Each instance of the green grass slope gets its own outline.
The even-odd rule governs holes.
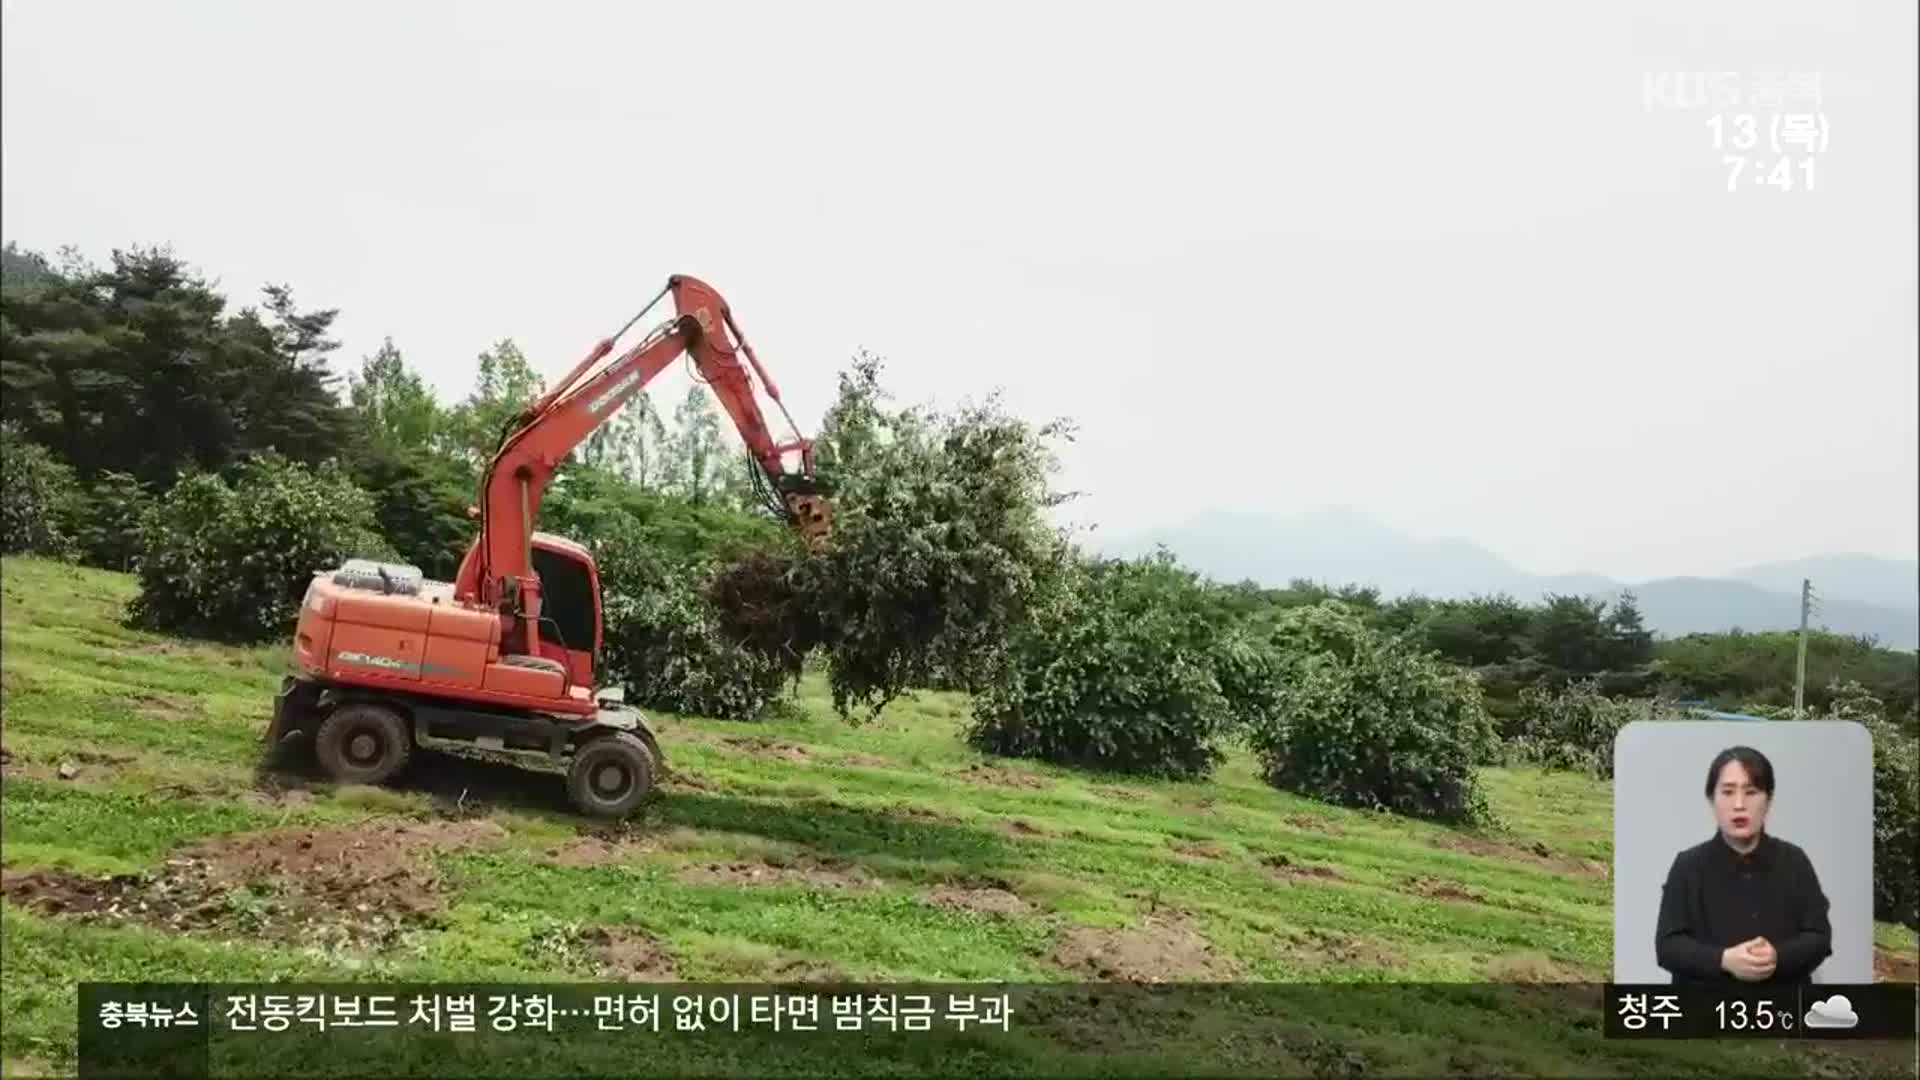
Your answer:
[[[183,642],[122,627],[132,578],[37,560],[4,560],[4,782],[0,811],[7,898],[0,910],[0,1052],[14,1069],[73,1069],[75,982],[82,979],[745,980],[1009,981],[1128,979],[1306,982],[1603,982],[1610,968],[1610,791],[1577,775],[1494,769],[1487,777],[1501,830],[1470,832],[1328,806],[1268,789],[1237,756],[1209,783],[1146,782],[987,759],[963,744],[964,699],[935,693],[896,703],[876,722],[855,728],[832,716],[822,684],[803,681],[792,719],[755,725],[656,715],[672,774],[641,820],[609,828],[570,815],[557,776],[430,756],[390,789],[335,788],[300,767],[266,767],[260,743],[283,652]],[[1276,1059],[1311,1071],[1331,1051],[1343,1070],[1514,1074],[1692,1075],[1746,1068],[1831,1076],[1873,1066],[1872,1058],[1772,1045],[1624,1044],[1597,1038],[1597,1009],[1567,1011],[1560,1022],[1490,1025],[1455,998],[1426,996],[1364,1016],[1304,1015]],[[1059,1047],[1032,1036],[993,1044],[987,1068],[1047,1071]],[[1168,1069],[1190,1059],[1175,1036],[1149,1048]],[[1911,953],[1912,935],[1882,927],[1881,944]],[[118,903],[124,916],[75,913]]]

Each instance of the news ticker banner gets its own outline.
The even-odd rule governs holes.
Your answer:
[[[1544,1059],[1588,1063],[1601,1075],[1656,1060],[1711,1068],[1718,1077],[1773,1074],[1779,1066],[1766,1046],[1686,1043],[1685,1039],[1913,1039],[1916,996],[1912,983],[1821,988],[1818,1003],[1796,992],[1692,991],[1669,986],[1425,984],[431,984],[362,982],[341,984],[81,983],[78,996],[78,1069],[80,1077],[338,1077],[388,1075],[506,1078],[625,1076],[949,1076],[961,1065],[972,1075],[1087,1075],[1112,1058],[1136,1062],[1138,1075],[1296,1076],[1397,1071],[1442,1057],[1468,1072],[1536,1072]],[[1815,1005],[1856,1019],[1845,1029],[1805,1022]]]

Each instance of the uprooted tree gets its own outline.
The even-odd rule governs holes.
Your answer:
[[[891,409],[879,384],[880,360],[865,355],[842,378],[840,396],[822,428],[822,471],[834,485],[835,538],[823,553],[791,555],[785,567],[766,566],[762,578],[787,595],[796,611],[774,617],[781,624],[804,624],[817,637],[836,709],[845,717],[862,708],[874,714],[902,692],[940,679],[980,687],[1004,642],[1043,594],[1061,564],[1062,535],[1046,521],[1046,510],[1072,496],[1052,491],[1048,479],[1057,466],[1050,441],[1072,435],[1062,422],[1036,427],[1004,413],[995,400],[943,413],[923,408]]]

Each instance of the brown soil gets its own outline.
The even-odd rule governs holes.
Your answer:
[[[128,696],[134,704],[136,712],[145,718],[166,720],[186,717],[194,713],[194,706],[190,703],[182,702],[178,700],[144,693],[135,693]]]
[[[834,764],[868,768],[890,768],[894,766],[894,762],[874,754],[863,752],[850,752],[842,754],[835,759]]]
[[[953,824],[962,823],[965,819],[951,813],[924,806],[908,805],[899,807],[891,811],[894,815],[911,819],[938,823]]]
[[[1419,895],[1435,899],[1460,900],[1478,903],[1484,902],[1484,898],[1472,890],[1455,882],[1429,877],[1416,877],[1403,880],[1403,887]]]
[[[1172,800],[1173,809],[1179,812],[1189,814],[1206,814],[1211,812],[1216,800],[1210,796],[1188,794],[1174,796]]]
[[[1610,871],[1604,863],[1555,852],[1544,843],[1506,844],[1471,834],[1443,832],[1433,837],[1432,842],[1443,848],[1501,860],[1531,862],[1557,872],[1587,877],[1607,877]]]
[[[1272,872],[1279,876],[1296,879],[1337,879],[1341,877],[1340,873],[1333,867],[1321,864],[1310,864],[1296,861],[1284,852],[1273,852],[1261,857],[1259,861]]]
[[[947,885],[935,887],[928,895],[931,902],[941,906],[979,913],[1014,916],[1026,914],[1030,905],[1012,892],[1000,887],[980,887],[972,888]]]
[[[1876,946],[1873,959],[1874,982],[1898,982],[1911,983],[1920,982],[1920,960],[1912,953],[1901,953]]]
[[[1147,797],[1145,793],[1132,789],[1122,787],[1106,785],[1097,785],[1090,787],[1089,791],[1106,798],[1110,798],[1122,801],[1138,801],[1143,800]]]
[[[765,736],[729,737],[722,740],[723,744],[756,756],[794,763],[806,763],[813,760],[813,753],[807,748],[797,744],[785,742]]]
[[[616,979],[632,981],[671,981],[675,976],[673,960],[663,944],[640,931],[615,928],[603,928],[591,932],[584,938],[593,951],[603,975]]]
[[[1307,814],[1293,814],[1284,819],[1287,823],[1298,828],[1325,833],[1331,835],[1344,835],[1346,830],[1340,826],[1327,819]]]
[[[696,772],[681,769],[676,770],[666,777],[666,786],[676,788],[702,792],[714,792],[720,789],[716,782]]]
[[[769,981],[776,983],[813,983],[846,981],[846,974],[830,964],[816,960],[801,958],[792,958],[783,961],[770,972]]]
[[[1185,917],[1149,917],[1141,929],[1112,930],[1080,927],[1063,930],[1051,958],[1060,967],[1101,981],[1156,982],[1183,981],[1231,981],[1240,971],[1234,959],[1217,952]]]
[[[1593,981],[1578,968],[1557,961],[1539,951],[1504,954],[1490,959],[1484,967],[1484,976],[1487,982],[1510,984],[1530,984],[1587,983]]]
[[[1209,841],[1189,840],[1174,840],[1171,845],[1173,850],[1180,855],[1197,858],[1215,860],[1227,858],[1231,852],[1219,844]]]
[[[1043,830],[1021,819],[1009,819],[1002,822],[1002,827],[1012,835],[1024,836],[1044,835]]]
[[[998,766],[975,764],[954,774],[966,780],[999,786],[1037,789],[1050,787],[1052,783],[1049,779],[1019,770]]]
[[[244,793],[243,798],[247,801],[257,805],[277,807],[294,807],[307,805],[315,799],[311,792],[300,788],[258,788]]]
[[[129,920],[174,929],[237,928],[262,937],[310,942],[329,939],[356,946],[384,941],[406,924],[438,909],[438,880],[429,853],[500,840],[505,831],[490,822],[430,823],[388,821],[326,831],[299,829],[228,836],[183,849],[154,875],[94,879],[58,870],[0,873],[0,890],[16,903],[49,912],[113,920]]]
[[[1284,950],[1287,954],[1300,960],[1304,966],[1323,967],[1335,966],[1384,968],[1405,966],[1405,957],[1386,945],[1347,935],[1342,935],[1316,929],[1290,936]]]
[[[629,855],[645,848],[645,844],[610,840],[600,836],[589,835],[577,837],[548,849],[543,860],[552,865],[567,867],[589,867],[622,861]]]
[[[837,865],[809,861],[805,865],[777,866],[760,862],[707,863],[682,869],[676,876],[681,882],[702,884],[721,883],[755,885],[780,884],[803,884],[835,888],[871,886],[876,880],[864,870],[847,864]]]

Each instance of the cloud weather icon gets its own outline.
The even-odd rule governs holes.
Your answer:
[[[1823,1001],[1816,1001],[1804,1017],[1804,1025],[1809,1028],[1850,1029],[1857,1025],[1858,1017],[1852,1008],[1849,999],[1842,995],[1835,995]]]

